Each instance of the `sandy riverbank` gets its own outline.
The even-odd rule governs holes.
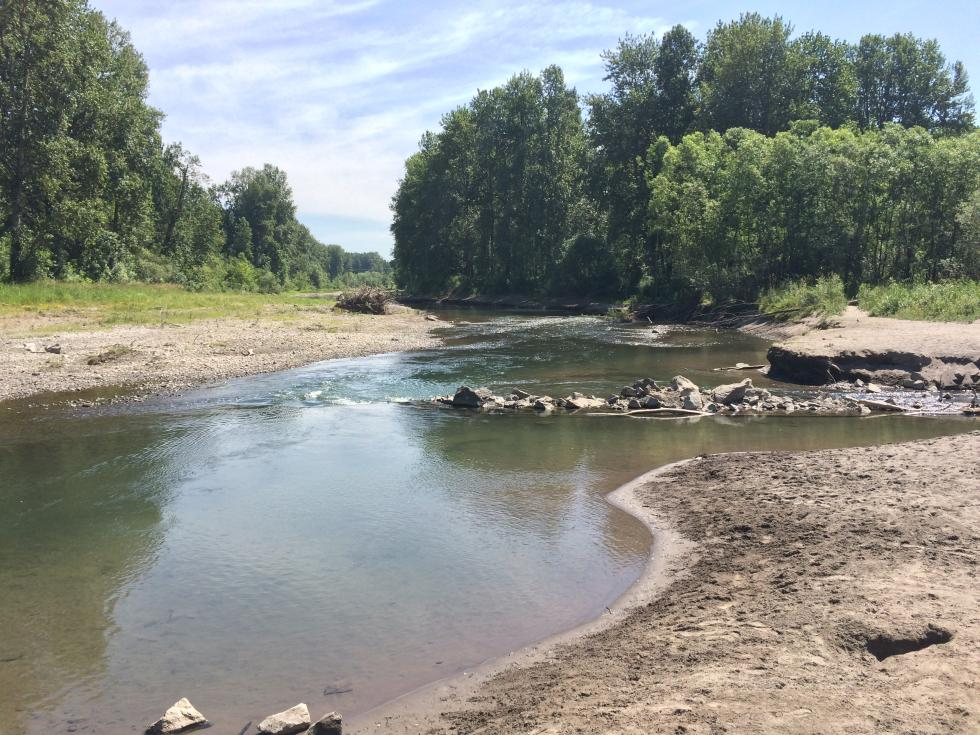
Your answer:
[[[822,384],[839,380],[862,380],[888,385],[899,385],[906,381],[922,380],[945,389],[980,389],[980,321],[969,324],[930,322],[873,317],[851,305],[842,314],[828,320],[830,328],[817,328],[813,319],[807,320],[782,334],[770,333],[771,338],[784,340],[769,348],[770,377],[797,383]]]
[[[116,387],[127,395],[155,392],[173,393],[203,383],[297,367],[321,360],[431,347],[438,343],[431,330],[440,323],[426,320],[419,312],[403,309],[383,317],[311,310],[288,320],[223,318],[157,326],[119,326],[96,330],[80,330],[58,317],[33,317],[28,325],[12,321],[0,325],[0,401],[46,393],[94,390],[110,395]],[[61,354],[44,351],[55,344],[61,348]]]
[[[495,663],[478,674],[444,681],[353,721],[353,732],[420,733],[704,733],[727,732],[800,733],[972,733],[980,730],[980,588],[976,579],[980,546],[980,432],[900,445],[793,453],[760,453],[710,456],[675,465],[639,479],[615,494],[658,532],[653,567],[617,610],[583,631]]]

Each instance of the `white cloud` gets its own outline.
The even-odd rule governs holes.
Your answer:
[[[279,0],[275,2],[224,0],[131,3],[120,0],[96,0],[96,5],[131,31],[135,45],[145,54],[151,70],[151,101],[168,114],[163,133],[169,140],[180,140],[200,157],[211,178],[222,181],[234,169],[271,161],[288,172],[301,216],[374,221],[382,234],[390,218],[388,206],[404,164],[425,129],[437,126],[441,114],[470,98],[477,88],[495,85],[521,69],[536,70],[557,62],[581,92],[595,91],[602,76],[600,53],[626,32],[662,32],[670,23],[599,2],[522,3],[511,0],[484,3],[462,12],[450,4],[419,6],[374,0]],[[319,233],[322,238],[343,243],[343,234]]]

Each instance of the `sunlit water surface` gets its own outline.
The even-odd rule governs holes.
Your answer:
[[[898,417],[645,420],[581,416],[480,415],[416,403],[464,383],[565,395],[576,388],[604,395],[641,376],[667,380],[678,372],[709,386],[731,378],[710,368],[737,362],[764,362],[766,342],[735,333],[677,330],[664,333],[589,317],[464,316],[439,350],[319,363],[302,369],[245,379],[141,408],[84,414],[6,410],[0,428],[0,733],[138,733],[178,697],[187,696],[225,733],[303,700],[315,714],[334,708],[351,715],[419,686],[583,622],[599,614],[639,576],[649,550],[649,537],[638,521],[604,503],[604,494],[652,467],[703,452],[824,447],[890,442],[971,429],[963,420]]]

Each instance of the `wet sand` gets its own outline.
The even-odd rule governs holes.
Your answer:
[[[118,326],[106,329],[77,331],[66,322],[60,334],[58,317],[34,318],[28,326],[15,323],[0,323],[0,401],[49,393],[98,390],[103,398],[137,399],[141,393],[173,393],[205,383],[293,368],[326,359],[361,356],[377,353],[427,348],[439,343],[431,333],[440,323],[426,320],[421,313],[401,308],[393,314],[377,316],[329,312],[304,312],[287,321],[275,319],[210,319],[182,325],[140,326]],[[44,350],[56,345],[62,349],[59,355]],[[111,396],[118,387],[119,396]]]
[[[610,613],[594,623],[460,677],[441,682],[353,720],[353,732],[420,733],[705,733],[728,732],[797,733],[975,733],[980,731],[980,589],[977,579],[980,537],[980,432],[903,444],[838,450],[709,455],[652,472],[613,494],[653,528],[657,541],[648,573]]]

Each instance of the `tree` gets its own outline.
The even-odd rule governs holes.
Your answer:
[[[973,99],[968,93],[968,77],[961,62],[948,65],[935,40],[918,39],[909,33],[885,37],[873,34],[862,37],[854,53],[854,65],[857,82],[858,118],[863,127],[881,127],[892,121],[908,127],[918,125],[929,129],[955,132],[971,128],[973,124]]]
[[[793,86],[790,37],[793,28],[780,17],[766,18],[756,13],[747,13],[731,23],[719,23],[708,35],[700,67],[699,85],[702,101],[703,125],[713,130],[726,130],[733,127],[744,127],[771,135],[785,128],[789,123],[793,99],[797,93]]]

